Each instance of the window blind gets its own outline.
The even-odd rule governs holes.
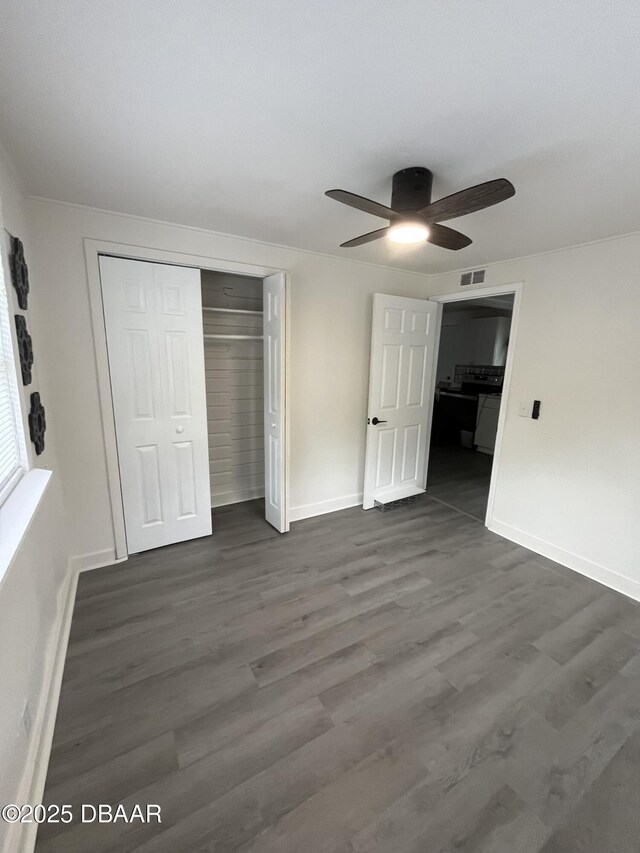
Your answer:
[[[10,316],[5,286],[0,273],[0,503],[20,475],[23,469],[20,429],[21,419],[15,368],[11,339]]]

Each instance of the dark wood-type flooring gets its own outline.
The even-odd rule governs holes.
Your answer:
[[[37,850],[88,853],[111,851],[285,853],[636,853],[640,847],[640,608],[635,603],[487,531],[482,524],[424,495],[412,505],[385,513],[352,509],[298,523],[282,538],[265,525],[256,502],[215,513],[215,536],[137,556],[125,564],[81,574],[46,790],[46,802],[160,804],[163,824],[42,825]]]
[[[484,522],[487,508],[493,456],[458,446],[434,446],[430,450],[427,486],[427,494],[467,513]]]

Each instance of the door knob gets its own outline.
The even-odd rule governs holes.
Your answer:
[[[184,428],[183,426],[179,426],[176,428],[176,432],[178,433],[182,433],[184,432]]]
[[[385,423],[388,421],[384,420],[381,420],[376,417],[374,417],[371,422],[372,422],[373,425],[376,425],[381,423]]]

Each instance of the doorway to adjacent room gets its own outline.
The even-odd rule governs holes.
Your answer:
[[[427,494],[482,521],[487,515],[493,466],[505,385],[505,375],[511,335],[515,296],[512,292],[494,295],[444,301],[437,364],[435,394],[430,444]]]

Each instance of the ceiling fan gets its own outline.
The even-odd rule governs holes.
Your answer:
[[[432,171],[422,167],[410,167],[393,174],[391,207],[340,189],[328,190],[327,196],[349,206],[389,221],[389,226],[364,234],[340,245],[346,248],[358,246],[386,236],[397,243],[416,243],[426,241],[438,246],[453,250],[459,250],[471,244],[472,240],[459,232],[438,223],[472,213],[506,200],[515,194],[515,189],[508,179],[501,178],[476,185],[435,201],[431,203]]]

